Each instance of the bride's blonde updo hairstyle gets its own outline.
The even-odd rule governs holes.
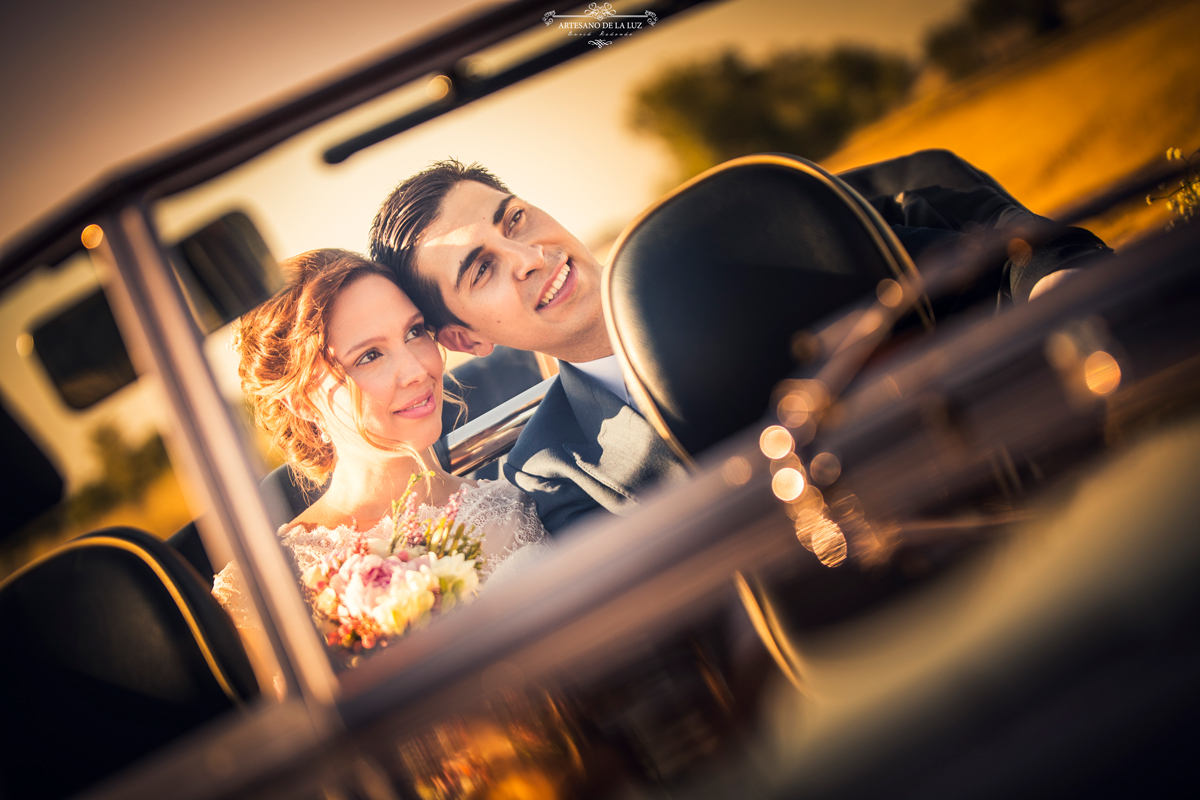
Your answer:
[[[354,405],[356,427],[368,442],[384,450],[405,451],[422,464],[419,454],[408,444],[383,440],[363,428],[361,394],[338,362],[329,357],[327,338],[328,319],[339,292],[365,275],[377,275],[396,285],[395,276],[385,267],[353,252],[335,249],[318,249],[295,256],[280,262],[287,284],[278,295],[232,323],[233,347],[240,353],[239,374],[243,392],[258,425],[271,435],[272,443],[301,474],[318,486],[324,484],[335,467],[335,453],[332,443],[322,441],[322,431],[316,420],[322,417],[310,398],[327,372],[350,390]]]

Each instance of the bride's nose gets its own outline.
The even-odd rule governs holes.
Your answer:
[[[404,387],[416,384],[429,377],[429,373],[422,361],[406,346],[396,362],[395,381],[398,386]]]

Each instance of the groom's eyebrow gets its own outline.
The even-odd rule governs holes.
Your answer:
[[[499,225],[503,218],[509,203],[516,197],[512,194],[509,194],[501,200],[493,217],[493,225]]]
[[[462,280],[484,248],[480,246],[470,251],[458,266],[454,287],[456,292],[460,290]],[[508,194],[501,200],[493,217],[493,225],[498,225],[502,222],[508,206],[516,196],[512,194]]]
[[[467,254],[459,265],[454,286],[456,292],[460,290],[460,285],[465,275],[475,261],[483,250],[483,246],[478,246]]]

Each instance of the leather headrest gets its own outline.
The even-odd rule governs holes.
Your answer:
[[[891,232],[856,193],[816,165],[793,156],[759,155],[736,159],[707,172],[655,204],[621,234],[605,276],[604,295],[609,334],[636,384],[640,384],[678,447],[693,455],[762,417],[773,386],[796,367],[791,350],[791,336],[873,290],[880,280],[895,276],[903,253]]]

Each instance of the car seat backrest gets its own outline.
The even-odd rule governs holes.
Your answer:
[[[171,547],[147,533],[128,528],[110,528],[76,539],[19,571],[0,584],[0,637],[6,644],[0,664],[0,716],[13,735],[0,751],[0,797],[65,796],[80,790],[212,718],[257,696],[259,687],[236,630],[201,578]]]
[[[820,167],[793,156],[759,155],[732,160],[696,178],[652,206],[620,235],[605,273],[603,291],[606,321],[632,392],[643,401],[650,420],[676,449],[691,457],[763,416],[772,388],[796,367],[791,348],[793,335],[875,289],[880,280],[911,273],[912,265],[896,238],[865,200]]]

